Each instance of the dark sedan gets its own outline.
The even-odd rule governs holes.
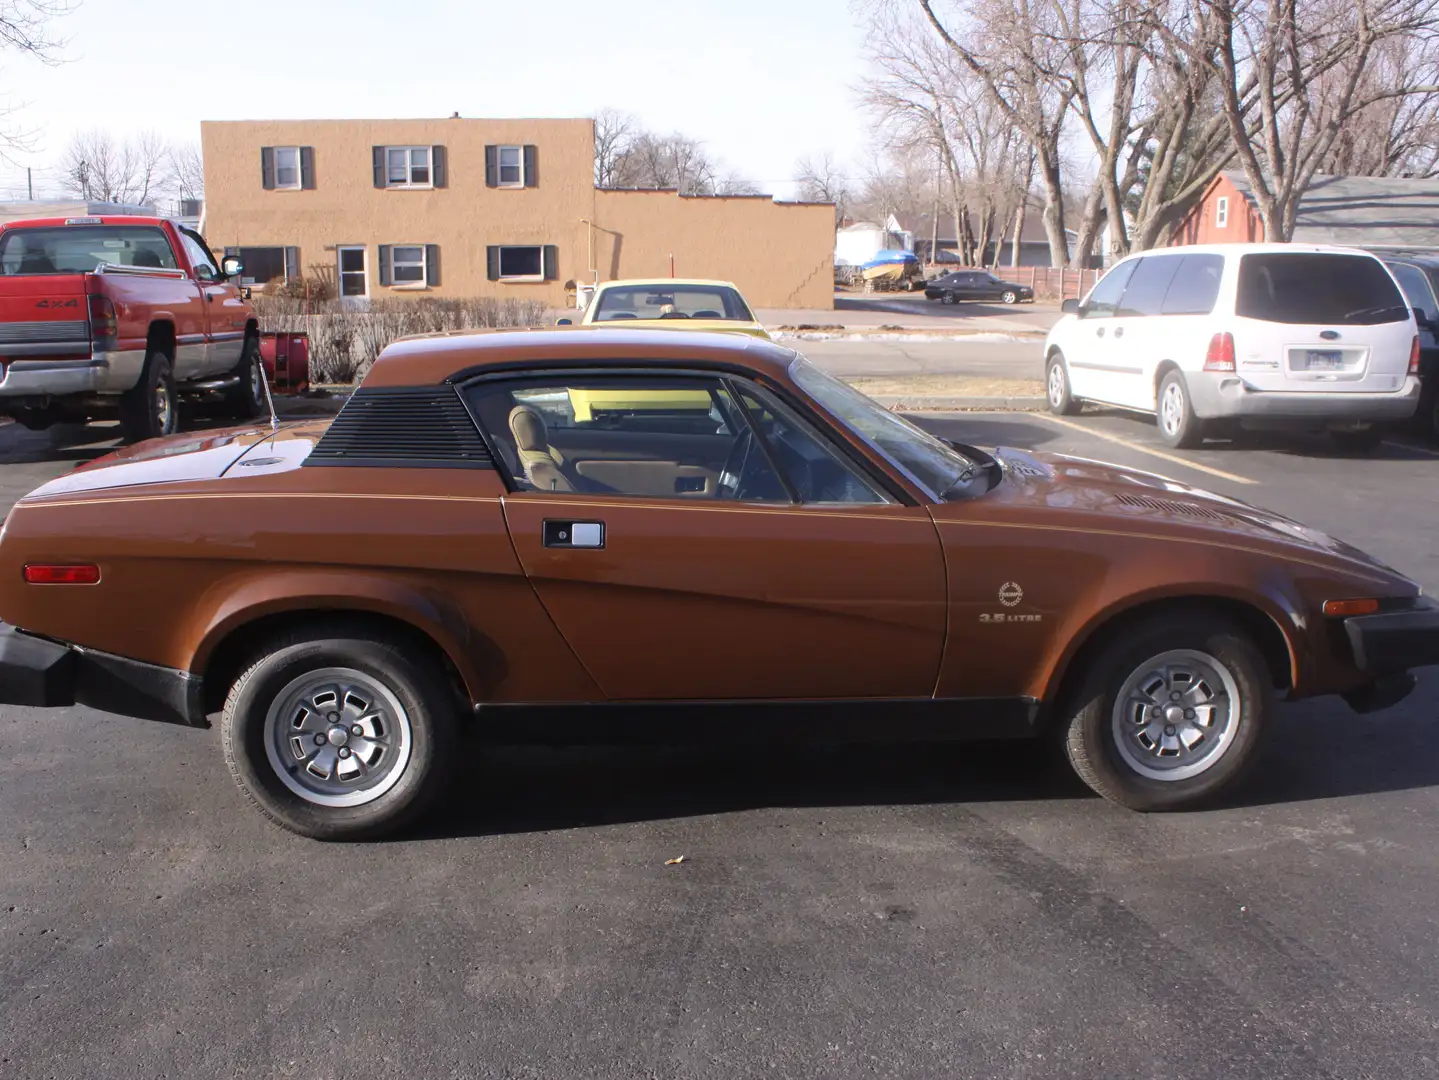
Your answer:
[[[999,301],[1006,304],[1021,302],[1034,302],[1034,292],[1031,286],[1005,281],[985,271],[954,271],[926,283],[925,298],[951,304],[962,300],[971,301]]]

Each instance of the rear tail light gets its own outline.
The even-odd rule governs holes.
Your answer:
[[[1417,334],[1413,339],[1412,343],[1408,367],[1408,374],[1412,376],[1417,376],[1420,372],[1420,363],[1421,343],[1420,338]]]
[[[107,297],[92,294],[89,298],[89,312],[91,331],[92,349],[97,352],[116,350],[118,342],[118,324],[116,312],[113,302]]]
[[[1227,332],[1214,334],[1210,341],[1203,369],[1207,371],[1230,372],[1236,371],[1235,350],[1233,336]]]
[[[86,585],[97,584],[100,580],[100,568],[93,564],[25,564],[23,572],[25,582],[32,584],[59,585],[63,584]]]
[[[1323,611],[1326,616],[1335,617],[1346,617],[1373,614],[1379,610],[1380,604],[1376,598],[1330,600],[1323,603]]]

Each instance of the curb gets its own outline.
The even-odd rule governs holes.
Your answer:
[[[1042,396],[1010,396],[920,395],[910,396],[888,395],[875,395],[873,400],[895,411],[1013,411],[1032,412],[1041,411],[1047,407],[1047,400]]]

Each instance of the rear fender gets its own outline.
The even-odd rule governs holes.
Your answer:
[[[481,675],[475,663],[475,641],[463,616],[453,605],[423,589],[391,578],[372,577],[348,568],[342,571],[309,569],[302,572],[265,572],[209,591],[195,612],[187,639],[199,641],[189,660],[188,671],[202,674],[218,646],[232,634],[259,619],[290,613],[300,616],[311,612],[345,610],[386,616],[409,625],[431,638],[446,654],[458,672],[470,701],[480,700]]]

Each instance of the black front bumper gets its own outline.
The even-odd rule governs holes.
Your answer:
[[[1429,597],[1420,597],[1410,609],[1347,618],[1344,624],[1359,668],[1367,673],[1378,676],[1406,671],[1415,668],[1439,664],[1439,604]]]
[[[202,681],[189,673],[48,640],[0,623],[0,705],[62,707],[79,704],[125,716],[200,727],[209,726],[203,710]]]

